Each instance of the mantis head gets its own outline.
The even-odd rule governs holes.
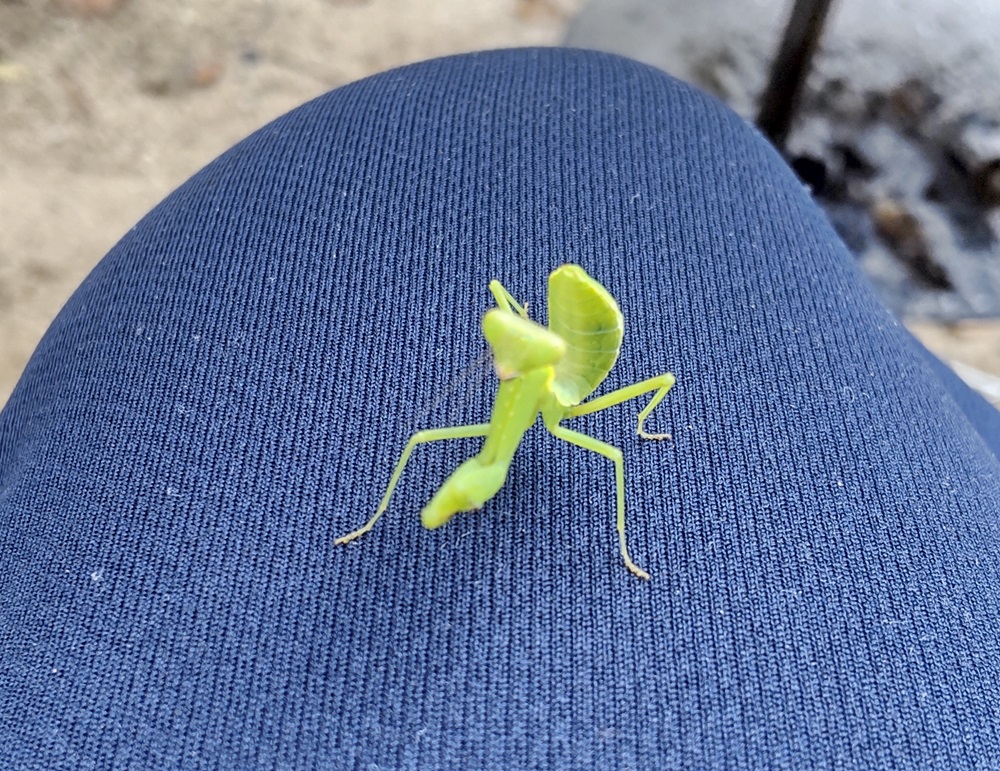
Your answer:
[[[485,314],[482,324],[483,333],[493,351],[496,370],[501,380],[508,380],[546,366],[555,366],[566,354],[566,343],[562,338],[535,322],[509,312],[494,308]]]
[[[507,469],[504,464],[483,465],[475,456],[461,464],[448,478],[421,512],[421,522],[427,529],[435,529],[445,524],[457,513],[476,510],[497,493],[505,481]]]

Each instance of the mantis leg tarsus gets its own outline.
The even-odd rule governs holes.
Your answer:
[[[629,554],[626,536],[625,503],[624,472],[624,464],[621,450],[611,445],[581,433],[556,424],[547,426],[548,430],[556,437],[587,450],[595,452],[611,460],[614,464],[615,468],[617,499],[617,517],[616,522],[619,538],[620,552],[628,570],[636,576],[644,580],[650,580],[650,575],[644,570],[634,563]]]
[[[651,440],[658,440],[671,439],[670,433],[649,433],[644,430],[643,426],[645,420],[657,405],[663,400],[674,384],[675,380],[674,376],[670,373],[666,373],[651,380],[655,381],[659,384],[659,388],[649,403],[639,414],[637,422],[637,432],[640,437]]]
[[[638,566],[630,559],[629,555],[625,552],[623,554],[627,568],[631,573],[639,578],[647,581],[651,580],[651,575]]]
[[[335,545],[344,545],[362,536],[372,528],[388,507],[391,496],[408,461],[412,452],[417,445],[440,440],[470,438],[485,436],[489,431],[489,424],[473,424],[469,425],[419,431],[411,436],[394,470],[382,499],[374,515],[361,527],[345,535],[335,539]]]
[[[363,526],[343,536],[337,537],[334,542],[337,545],[344,545],[358,538],[370,530],[376,520],[374,518]]]

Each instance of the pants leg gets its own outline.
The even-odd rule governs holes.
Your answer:
[[[1000,420],[919,346],[879,304],[810,196],[757,133],[716,102],[652,69],[615,56],[570,50],[517,50],[450,57],[396,70],[335,90],[264,127],[194,176],[122,239],[72,297],[43,340],[0,420],[0,765],[11,768],[787,768],[990,767],[1000,765]],[[382,522],[355,545],[332,544],[371,515],[401,449],[451,375],[484,350],[478,327],[495,277],[540,315],[548,273],[562,262],[579,262],[617,298],[626,318],[623,352],[603,391],[671,369],[678,383],[647,425],[673,441],[641,442],[633,432],[637,403],[574,420],[570,425],[624,450],[632,556],[654,575],[647,585],[625,572],[617,553],[612,465],[534,429],[516,457],[507,486],[482,510],[428,533],[416,514],[449,470],[478,448],[476,439],[418,447]],[[487,420],[492,384],[469,391],[464,423]]]

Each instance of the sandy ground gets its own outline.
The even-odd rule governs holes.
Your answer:
[[[510,46],[558,44],[582,0],[204,0],[158,3],[147,0],[0,0],[0,405],[5,403],[33,348],[62,304],[104,253],[164,195],[229,146],[269,120],[329,89],[391,67],[449,53]],[[924,324],[916,329],[934,350],[1000,376],[1000,342],[994,324],[943,326]]]
[[[162,197],[213,158],[259,126],[315,96],[343,84],[398,65],[457,52],[510,46],[558,44],[580,0],[212,0],[180,0],[163,4],[148,0],[0,0],[0,405],[5,403],[36,343],[68,296],[109,248]]]

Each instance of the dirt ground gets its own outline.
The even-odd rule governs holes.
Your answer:
[[[579,0],[242,0],[152,2],[148,0],[0,0],[0,405],[5,403],[36,343],[68,296],[109,248],[163,196],[228,147],[269,120],[332,88],[395,66],[449,53],[510,46],[557,44]]]
[[[262,124],[329,89],[391,67],[449,53],[510,46],[558,44],[582,0],[235,0],[155,2],[148,0],[0,0],[0,405],[5,403],[33,348],[65,300],[106,251],[162,197],[213,158]],[[1000,376],[1000,344],[995,325],[923,325],[916,329],[933,350]]]

